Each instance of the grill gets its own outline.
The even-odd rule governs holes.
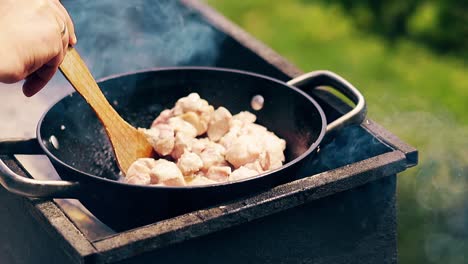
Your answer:
[[[2,263],[146,263],[150,262],[237,263],[397,263],[396,208],[396,174],[417,164],[417,150],[403,142],[373,121],[366,119],[362,125],[348,127],[328,137],[316,156],[303,166],[291,181],[264,192],[230,201],[214,207],[204,208],[142,226],[116,231],[97,218],[76,200],[64,199],[46,200],[23,198],[0,188],[0,213],[1,233],[0,259]],[[196,25],[211,29],[203,31],[216,41],[213,59],[201,50],[175,61],[160,56],[158,62],[141,62],[138,67],[201,65],[240,69],[259,73],[286,81],[302,72],[279,55],[206,5],[194,0],[185,0],[180,2],[168,1],[168,5],[180,15],[185,27]],[[10,146],[2,144],[1,157],[17,174],[38,179],[53,179],[59,177],[44,156],[10,155],[15,152],[24,153],[20,145]],[[311,95],[320,103],[329,121],[334,120],[351,108],[328,90],[315,90]],[[138,21],[141,9],[153,5],[152,1],[135,1],[135,9],[127,14],[133,18],[136,40],[139,33],[160,34],[160,29],[148,27]],[[96,77],[127,71],[136,70],[134,65],[110,65],[88,62]],[[91,28],[94,21],[75,20],[78,32]],[[73,17],[83,7],[70,1],[64,1]],[[100,49],[102,59],[117,56],[116,49]],[[93,46],[79,51],[92,62]],[[118,34],[119,28],[110,26],[108,34]],[[154,42],[150,48],[156,49],[165,43]],[[52,86],[63,85],[63,80],[57,78]],[[104,47],[110,40],[104,38],[101,43]],[[105,5],[95,12],[106,12]],[[122,1],[113,1],[112,5],[118,6]],[[28,138],[23,144],[28,147]],[[165,54],[171,58],[175,54]]]

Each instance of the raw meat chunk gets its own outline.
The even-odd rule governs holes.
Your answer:
[[[257,137],[250,135],[242,135],[235,139],[227,150],[226,153],[226,160],[236,168],[237,168],[248,163],[254,162],[259,156],[263,149]]]
[[[260,174],[256,171],[243,166],[240,167],[232,172],[229,178],[229,181],[234,181],[243,179]]]
[[[192,111],[192,112],[196,112],[201,113],[205,111],[209,111],[210,106],[206,100],[200,98],[200,96],[196,93],[191,93],[186,97],[180,98],[176,103],[174,109],[174,115],[180,115],[184,113]]]
[[[246,111],[233,115],[225,107],[218,107],[216,110],[196,93],[192,93],[187,96],[179,99],[172,109],[165,109],[153,122],[150,129],[140,129],[153,147],[156,153],[170,160],[138,159],[130,168],[124,181],[128,183],[164,186],[204,185],[243,179],[281,167],[285,160],[284,151],[286,147],[286,142],[262,126],[255,123],[256,115]]]
[[[191,180],[188,185],[193,186],[198,186],[212,184],[217,184],[218,182],[207,178],[202,176],[198,176]]]
[[[265,170],[272,170],[278,168],[282,166],[285,160],[284,151],[286,147],[286,143],[285,140],[281,139],[271,132],[267,132],[263,137],[263,142],[267,156],[268,162],[263,164],[262,165]]]
[[[130,183],[133,184],[139,184],[146,185],[150,184],[151,179],[149,174],[150,174],[151,169],[155,167],[156,164],[154,159],[150,158],[140,158],[131,165],[128,170],[125,177],[124,182]]]
[[[259,156],[259,158],[255,161],[251,163],[246,163],[248,164],[243,165],[243,167],[249,168],[249,169],[257,171],[259,173],[265,172],[264,171],[264,166],[261,164],[265,163],[265,156],[267,156],[268,155],[264,152],[262,152]],[[269,160],[268,161],[269,163]]]
[[[138,129],[143,132],[148,141],[152,145],[153,149],[160,155],[163,156],[167,155],[171,153],[174,147],[175,140],[174,135],[174,129],[166,124],[158,124],[149,129]]]
[[[180,117],[176,116],[169,119],[168,122],[169,126],[171,126],[174,130],[176,134],[179,133],[183,133],[190,137],[196,137],[197,133],[197,132],[196,128],[189,123],[184,120]]]
[[[171,154],[172,157],[176,160],[180,158],[182,154],[186,151],[191,151],[192,145],[195,139],[183,133],[177,133],[175,138],[175,142],[173,150]]]
[[[209,143],[210,142],[209,139],[205,138],[200,138],[202,139],[193,139],[191,149],[191,151],[199,155],[201,154],[203,150],[205,150]]]
[[[227,166],[213,166],[209,168],[206,174],[206,177],[212,180],[219,182],[224,182],[228,180],[231,173],[231,167]]]
[[[213,142],[209,142],[205,149],[201,152],[200,156],[203,162],[203,168],[204,170],[208,170],[211,166],[215,166],[226,165],[226,162],[224,157],[225,149],[222,145]]]
[[[151,178],[151,184],[159,184],[161,183],[167,186],[185,186],[186,184],[181,171],[179,169],[175,163],[168,161],[164,159],[160,159],[155,161],[155,165],[151,170],[149,174]]]
[[[184,175],[190,175],[190,174],[198,171],[203,166],[203,162],[199,156],[197,154],[189,152],[185,152],[177,161],[177,165],[183,174]]]
[[[231,113],[225,108],[223,107],[219,107],[219,108],[215,110],[210,121],[207,133],[210,140],[217,141],[221,139],[229,130],[230,127],[229,124],[232,117]]]
[[[168,122],[169,118],[173,117],[173,115],[172,110],[166,109],[160,113],[160,114],[153,122],[151,127],[155,126],[159,124],[166,123]]]
[[[267,129],[264,127],[260,125],[252,123],[247,123],[249,124],[245,124],[243,128],[241,130],[241,134],[248,134],[252,135],[257,136],[260,138],[262,138],[266,132],[267,133],[268,133]]]
[[[192,111],[180,115],[180,116],[183,120],[189,123],[195,128],[197,132],[197,136],[200,135],[204,134],[207,131],[208,125],[207,123],[202,121],[199,115],[198,115],[194,112],[190,112]]]
[[[238,120],[245,124],[252,123],[254,123],[256,120],[256,116],[253,114],[247,111],[243,111],[233,116],[233,120]]]

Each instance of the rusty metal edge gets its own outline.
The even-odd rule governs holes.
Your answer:
[[[96,249],[92,244],[71,221],[57,205],[52,201],[33,198],[24,198],[25,204],[25,208],[28,208],[31,216],[38,220],[38,221],[47,233],[51,235],[51,237],[58,240],[61,246],[69,257],[76,263],[81,263],[96,253]],[[10,168],[22,176],[31,178],[27,171],[23,168],[21,164],[15,157],[9,156],[5,161]]]
[[[303,73],[302,71],[271,48],[248,33],[240,27],[228,19],[213,8],[199,0],[179,0],[185,5],[197,11],[209,22],[220,31],[224,32],[253,52],[257,54],[263,59],[292,78]],[[362,125],[365,129],[374,135],[380,140],[393,148],[401,151],[405,154],[407,161],[407,168],[417,165],[418,161],[418,153],[417,149],[409,145],[387,130],[368,118]],[[335,105],[330,105],[337,110]]]
[[[94,259],[99,263],[108,263],[162,248],[196,237],[208,234],[238,225],[287,209],[340,192],[363,185],[381,178],[396,174],[406,169],[405,155],[400,151],[396,150],[356,163],[356,166],[346,166],[298,180],[279,186],[274,189],[247,199],[222,206],[201,210],[146,226],[120,233],[113,236],[93,243],[99,253]]]
[[[416,166],[418,164],[419,156],[418,150],[412,146],[404,142],[399,138],[395,135],[387,130],[383,127],[370,119],[366,119],[361,126],[363,127],[381,141],[389,145],[394,149],[399,150],[404,153],[406,158],[407,168]]]
[[[50,223],[47,226],[48,232],[54,235],[58,234],[58,236],[65,242],[60,244],[68,244],[67,248],[69,253],[77,263],[87,263],[88,259],[92,258],[97,251],[95,247],[71,221],[57,205],[52,201],[41,201],[34,204],[35,209],[41,214],[37,218],[41,218]]]

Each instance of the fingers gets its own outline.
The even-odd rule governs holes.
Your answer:
[[[59,54],[50,61],[37,70],[29,76],[27,77],[25,82],[23,85],[23,93],[28,97],[35,95],[38,92],[50,81],[57,71],[59,66],[63,60],[66,52],[62,52]]]
[[[67,25],[66,27],[66,23],[64,24],[62,24],[61,29],[62,39],[62,43],[63,49],[61,53],[64,54],[66,52],[70,42],[70,34]]]
[[[23,92],[25,96],[30,97],[34,95],[38,92],[49,82],[42,79],[35,73],[34,73],[32,74],[26,78],[26,80],[23,85]]]
[[[64,13],[60,7],[59,8],[60,3],[57,4],[55,3],[59,1],[54,0],[50,0],[50,7],[53,11],[54,15],[56,16],[57,24],[58,31],[61,37],[63,45],[63,49],[66,50],[70,41],[69,31],[68,26],[68,17],[67,13]]]
[[[61,47],[55,47],[55,55],[53,59],[41,66],[26,78],[26,80],[23,85],[23,93],[28,97],[32,96],[41,90],[52,78],[57,71],[59,66],[62,62],[69,45],[75,45],[77,41],[73,23],[68,13],[61,3],[57,0],[49,0],[49,6],[53,12],[52,12],[57,21],[58,35],[61,39]]]
[[[59,63],[64,59],[59,57],[58,55],[57,57],[53,59],[54,62],[51,61],[50,65],[46,64],[29,76],[27,77],[25,82],[23,85],[23,92],[25,96],[30,97],[34,95],[38,92],[50,81],[57,71]]]
[[[67,30],[69,33],[69,42],[72,46],[75,45],[76,45],[77,41],[77,37],[76,37],[74,25],[72,20],[69,14],[63,5],[57,0],[52,0],[53,4],[57,7],[60,12],[64,22],[66,23]]]

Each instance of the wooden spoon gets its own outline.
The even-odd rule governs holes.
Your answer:
[[[95,80],[77,51],[73,48],[69,47],[64,59],[59,68],[66,78],[81,96],[83,97],[96,113],[99,119],[103,125],[112,145],[117,161],[117,163],[124,176],[131,164],[139,158],[151,157],[153,153],[152,147],[148,142],[143,134],[124,120],[109,103],[101,91]]]

